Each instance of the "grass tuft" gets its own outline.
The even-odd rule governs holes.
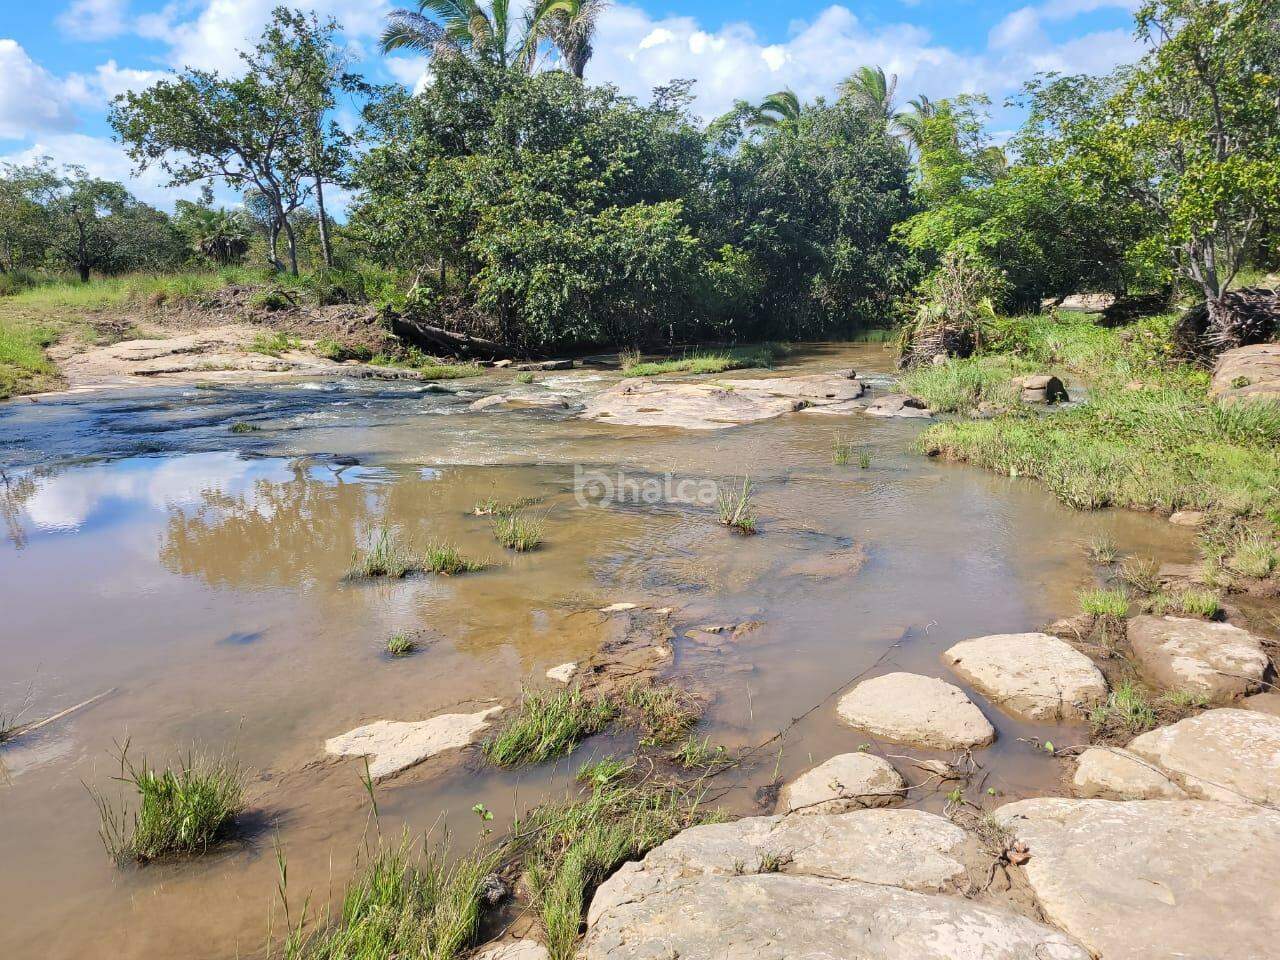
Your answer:
[[[1173,614],[1211,619],[1215,619],[1221,614],[1221,604],[1218,595],[1208,590],[1193,588],[1189,588],[1170,594],[1161,593],[1155,596],[1151,604],[1152,612],[1158,615]]]
[[[1120,566],[1120,578],[1131,590],[1141,594],[1151,594],[1156,592],[1160,589],[1159,566],[1153,559],[1146,558],[1129,557]]]
[[[1227,565],[1233,570],[1247,577],[1263,579],[1268,577],[1280,567],[1280,551],[1275,542],[1256,534],[1246,534],[1239,539],[1227,560]]]
[[[90,790],[101,816],[100,835],[109,855],[120,865],[132,861],[143,863],[166,857],[201,854],[224,835],[244,806],[244,775],[239,766],[227,760],[190,755],[179,760],[176,767],[157,770],[148,766],[144,757],[139,766],[129,759],[127,741],[119,752],[120,775],[115,779],[133,788],[140,805],[131,815],[124,804],[118,812],[106,795]]]
[[[641,740],[641,745],[667,744],[674,743],[687,736],[701,718],[702,710],[697,700],[680,688],[672,684],[656,685],[646,682],[637,682],[626,690],[623,697],[624,703],[638,713],[640,723],[645,732]]]
[[[1138,685],[1124,681],[1114,688],[1105,702],[1095,707],[1089,715],[1095,741],[1119,744],[1158,726],[1174,723],[1206,707],[1209,703],[1205,695],[1186,691],[1170,691],[1151,700]]]
[[[495,538],[505,547],[520,552],[534,551],[543,543],[546,520],[546,515],[530,517],[518,512],[496,514],[492,524]]]
[[[281,331],[259,332],[253,338],[248,348],[251,352],[277,357],[284,353],[299,349],[301,345],[301,341]]]
[[[734,532],[745,536],[757,533],[757,519],[752,508],[750,480],[743,477],[741,490],[726,486],[721,487],[717,503],[717,510],[719,523],[729,528]]]
[[[395,634],[386,641],[385,648],[387,653],[394,657],[399,657],[406,656],[412,653],[416,650],[417,646],[416,642],[405,634]]]
[[[378,578],[401,579],[410,572],[418,569],[418,565],[406,549],[402,547],[389,527],[383,526],[367,549],[355,553],[347,575],[348,580]]]
[[[833,438],[833,463],[838,466],[844,466],[848,464],[852,458],[854,450],[852,441],[837,434]]]
[[[618,714],[617,706],[607,697],[590,697],[575,687],[551,694],[525,691],[517,714],[492,738],[484,743],[483,752],[490,762],[500,766],[517,766],[541,762],[569,754],[582,740],[603,730]]]
[[[535,497],[522,497],[509,501],[501,501],[493,496],[481,501],[477,501],[473,508],[473,516],[495,516],[509,514],[537,504],[541,502],[541,498]]]
[[[1087,547],[1088,555],[1093,562],[1103,565],[1113,565],[1119,557],[1119,550],[1114,540],[1106,535],[1097,535],[1091,539]]]
[[[716,352],[695,352],[684,356],[660,361],[642,362],[638,353],[623,353],[620,357],[624,377],[647,377],[672,374],[691,374],[700,375],[721,373],[731,370],[758,367],[768,368],[777,357],[784,353],[784,349],[771,343],[755,347],[748,347]]]
[[[712,746],[709,737],[700,740],[691,733],[680,746],[667,756],[672,762],[685,769],[709,769],[730,763],[726,748],[721,745]]]
[[[1122,618],[1127,615],[1129,604],[1129,597],[1126,591],[1122,589],[1090,589],[1079,592],[1079,598],[1080,606],[1083,613],[1098,617]]]
[[[486,562],[473,560],[462,555],[457,547],[445,541],[432,541],[427,546],[422,561],[422,568],[425,572],[450,576],[480,571],[486,568]]]

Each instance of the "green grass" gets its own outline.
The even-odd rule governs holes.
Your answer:
[[[1103,565],[1113,565],[1119,557],[1119,550],[1114,540],[1106,535],[1097,535],[1091,539],[1087,547],[1087,553],[1093,562]]]
[[[1142,594],[1151,594],[1156,592],[1160,589],[1159,564],[1155,561],[1149,558],[1130,557],[1121,563],[1119,571],[1121,580],[1132,590]]]
[[[725,747],[721,745],[712,746],[709,737],[700,740],[691,733],[684,742],[667,756],[673,763],[685,769],[708,769],[730,763]]]
[[[1133,737],[1157,727],[1174,723],[1206,707],[1209,702],[1204,695],[1187,691],[1170,691],[1152,699],[1138,686],[1131,682],[1122,682],[1111,691],[1106,701],[1094,707],[1089,716],[1094,738],[1100,742],[1124,743]]]
[[[603,730],[618,714],[617,706],[608,698],[587,696],[578,687],[549,694],[525,691],[517,713],[495,736],[484,743],[483,752],[491,763],[508,767],[537,763],[569,754],[582,740]]]
[[[1233,570],[1247,577],[1262,579],[1269,577],[1280,567],[1280,549],[1273,538],[1265,538],[1257,534],[1247,534],[1238,539],[1227,560],[1227,565]]]
[[[516,375],[514,379],[516,383],[526,384],[530,384],[534,382],[535,378],[532,372],[521,372]]]
[[[1170,593],[1159,593],[1152,599],[1151,606],[1152,612],[1158,615],[1174,614],[1212,619],[1216,618],[1221,613],[1221,602],[1217,594],[1208,590],[1197,588],[1188,588]]]
[[[0,315],[0,401],[12,396],[43,391],[55,387],[58,382],[57,369],[43,351],[57,340],[57,332],[50,327],[36,323],[9,321]]]
[[[259,332],[255,334],[248,348],[252,352],[277,357],[284,353],[300,349],[301,341],[281,331],[274,331],[270,332]]]
[[[493,521],[493,533],[498,542],[506,548],[519,552],[526,552],[538,549],[543,544],[546,521],[546,515],[531,517],[519,512],[506,512],[495,515]]]
[[[291,928],[282,952],[285,960],[455,960],[468,954],[477,937],[483,913],[483,894],[487,880],[498,867],[498,851],[480,851],[454,858],[444,843],[416,854],[407,836],[395,847],[379,847],[365,868],[345,891],[340,914],[333,923],[322,922],[308,931],[305,915]]]
[[[420,568],[419,563],[399,542],[391,529],[383,525],[379,530],[369,547],[355,552],[347,576],[349,580],[378,578],[402,579],[410,572]]]
[[[387,653],[394,657],[400,657],[409,655],[416,650],[417,645],[413,639],[403,634],[395,634],[386,641],[385,648]]]
[[[130,814],[127,802],[118,811],[103,793],[91,791],[100,813],[100,836],[111,858],[121,864],[133,861],[144,863],[161,858],[203,853],[224,835],[244,806],[244,773],[231,761],[187,755],[174,766],[158,770],[148,766],[145,757],[139,766],[128,759],[128,743],[120,751],[121,772],[117,780],[135,791],[138,808]]]
[[[701,375],[722,373],[730,370],[771,366],[775,359],[785,351],[777,345],[766,344],[761,346],[736,348],[723,351],[689,353],[681,357],[657,361],[641,362],[638,353],[625,353],[620,355],[624,377],[648,377],[675,374],[690,374]]]
[[[1079,600],[1081,611],[1086,614],[1099,617],[1109,617],[1122,618],[1127,614],[1129,605],[1129,595],[1122,589],[1090,589],[1079,592]]]
[[[852,441],[837,434],[833,437],[832,452],[833,463],[838,466],[844,466],[848,464],[852,458],[854,451],[854,447]]]
[[[968,413],[983,402],[991,402],[1006,406],[1016,405],[1018,392],[1009,381],[1018,374],[1033,372],[1033,365],[1013,357],[1003,356],[992,356],[950,361],[942,365],[922,367],[902,375],[899,380],[903,390],[925,401],[932,411],[943,413],[953,412]]]
[[[592,780],[587,796],[541,806],[516,823],[511,851],[522,859],[525,881],[551,960],[573,960],[585,910],[596,887],[626,861],[636,859],[686,828],[717,819],[716,813],[704,810],[698,793],[675,786],[638,781],[616,770],[611,777]]]
[[[644,731],[640,745],[672,744],[688,736],[701,717],[701,707],[695,699],[679,687],[671,684],[657,685],[647,682],[637,682],[629,687],[624,694],[623,700],[625,705],[635,711],[640,725]]]
[[[409,347],[397,353],[380,353],[372,357],[369,362],[377,366],[401,367],[415,370],[428,379],[448,380],[472,377],[482,374],[484,370],[479,365],[471,363],[458,363],[430,356],[413,347]]]
[[[743,478],[740,489],[722,484],[717,502],[718,523],[741,535],[752,535],[757,533],[757,520],[751,504],[751,489],[749,479]]]
[[[245,434],[259,431],[258,427],[250,423],[242,421],[238,421],[229,428],[233,434]]]
[[[480,571],[486,568],[487,563],[465,557],[454,544],[443,541],[432,541],[427,545],[421,565],[425,572],[450,576]]]
[[[510,501],[502,501],[495,497],[491,497],[476,502],[473,508],[473,516],[494,516],[510,514],[541,502],[541,498],[535,497],[520,497]]]

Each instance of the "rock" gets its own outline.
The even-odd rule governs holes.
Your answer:
[[[501,359],[493,362],[492,366],[496,369],[504,369],[513,365],[513,361],[510,359]]]
[[[1065,935],[1014,913],[933,891],[954,889],[967,881],[966,861],[973,847],[963,831],[939,817],[918,811],[867,810],[839,815],[757,818],[689,829],[651,852],[641,863],[628,863],[597,890],[588,915],[588,930],[580,956],[587,960],[735,960],[745,957],[780,960],[1088,960],[1088,954]],[[778,872],[759,872],[764,859],[773,859]]]
[[[717,384],[738,391],[761,392],[774,396],[801,399],[814,404],[829,403],[833,404],[844,403],[860,398],[865,391],[865,385],[860,381],[842,374],[811,374],[782,378],[740,379],[719,379]]]
[[[1095,705],[1107,696],[1107,685],[1102,673],[1089,658],[1058,638],[1043,632],[988,636],[960,642],[946,651],[942,657],[956,672],[994,702],[1013,714],[1038,720],[1080,719]]]
[[[1236,403],[1267,402],[1280,403],[1280,344],[1258,344],[1229,350],[1220,355],[1215,365],[1209,392],[1220,404],[1229,405]]]
[[[1046,919],[1077,939],[1103,960],[1254,960],[1275,955],[1275,944],[1280,941],[1280,898],[1275,897],[1275,878],[1280,872],[1280,812],[1191,801],[1116,801],[1045,798],[1014,802],[996,810],[995,818],[1031,850],[1024,871]]]
[[[578,665],[574,662],[568,662],[546,670],[546,677],[555,681],[568,684],[576,673],[578,669]]]
[[[1108,293],[1082,293],[1067,296],[1060,301],[1056,301],[1051,298],[1046,298],[1043,302],[1044,309],[1056,308],[1069,311],[1089,313],[1101,313],[1115,302],[1116,298],[1114,294]]]
[[[481,398],[473,402],[469,406],[470,410],[479,412],[507,404],[510,399],[504,395],[497,394]]]
[[[778,570],[778,576],[800,576],[818,579],[835,579],[856,575],[862,568],[867,560],[865,548],[859,543],[848,548],[819,554],[811,554],[785,564]]]
[[[514,369],[524,372],[555,371],[573,369],[574,363],[572,359],[562,359],[518,364]]]
[[[488,946],[472,956],[471,960],[549,960],[548,950],[541,944],[533,940],[526,939],[518,941],[508,942]]]
[[[1280,717],[1280,694],[1272,692],[1266,692],[1247,697],[1239,704],[1243,709],[1256,711]]]
[[[1165,616],[1139,616],[1128,622],[1128,637],[1130,645],[1143,673],[1152,681],[1164,687],[1201,693],[1215,699],[1228,699],[1257,691],[1269,664],[1259,639],[1241,628],[1228,624]]]
[[[1074,616],[1058,619],[1044,627],[1042,632],[1063,638],[1079,641],[1090,635],[1095,625],[1095,618],[1088,614],[1079,614]]]
[[[970,414],[971,418],[976,419],[991,419],[1006,412],[1008,408],[1002,404],[987,400],[979,401],[977,406]]]
[[[487,727],[490,718],[502,711],[501,705],[473,714],[443,714],[421,722],[376,721],[326,741],[325,748],[330,755],[370,757],[368,774],[375,779],[385,778],[417,764],[436,754],[468,745]]]
[[[776,417],[803,408],[805,401],[788,397],[780,397],[757,391],[727,389],[713,384],[680,382],[627,380],[596,395],[587,401],[581,417],[614,424],[632,426],[664,426],[695,430],[714,430]]]
[[[885,418],[893,417],[906,418],[932,418],[932,413],[923,400],[904,394],[889,394],[874,400],[865,410],[866,415]]]
[[[854,400],[840,402],[806,406],[801,412],[808,414],[835,416],[840,415],[850,415],[863,412],[869,405],[864,401]]]
[[[1204,584],[1203,565],[1191,563],[1186,564],[1172,563],[1163,563],[1158,567],[1157,578],[1163,583],[1174,583],[1182,581],[1198,584]]]
[[[1175,525],[1190,527],[1197,527],[1201,526],[1205,523],[1207,516],[1203,511],[1191,510],[1180,510],[1173,513],[1169,518],[1169,522]]]
[[[1161,799],[1189,799],[1189,795],[1154,765],[1125,750],[1108,747],[1090,747],[1079,756],[1073,783],[1077,795],[1083,798],[1099,798],[1119,800]]]
[[[599,609],[599,612],[607,614],[630,611],[637,609],[638,604],[629,602],[618,602]]]
[[[889,806],[900,801],[906,794],[907,784],[893,766],[886,759],[866,753],[859,752],[838,755],[807,771],[782,790],[778,806],[779,813],[798,812],[808,815],[840,813],[863,808]]]
[[[979,710],[958,687],[939,679],[901,672],[877,677],[858,684],[839,701],[837,711],[843,720],[876,736],[943,750],[962,749],[991,743],[996,738],[995,730]]]
[[[1203,713],[1141,735],[1128,744],[1128,750],[1167,771],[1191,797],[1242,804],[1248,800],[1271,804],[1280,803],[1280,717],[1256,711],[1222,708]]]
[[[1019,390],[1022,402],[1027,403],[1054,404],[1068,400],[1069,395],[1062,381],[1056,376],[1044,374],[1035,374],[1013,378],[1010,383]]]

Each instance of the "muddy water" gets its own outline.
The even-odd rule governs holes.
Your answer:
[[[340,892],[371,824],[356,762],[325,762],[322,740],[373,719],[416,719],[512,696],[551,666],[589,655],[616,626],[594,608],[620,600],[677,608],[676,626],[757,619],[765,626],[727,653],[678,642],[675,668],[716,696],[701,733],[732,748],[756,744],[822,703],[734,782],[722,802],[737,812],[754,812],[756,787],[869,741],[836,721],[831,695],[862,671],[908,670],[948,677],[939,652],[967,636],[1027,630],[1075,609],[1075,591],[1096,577],[1080,545],[1095,533],[1110,533],[1123,548],[1175,560],[1190,558],[1190,536],[1154,519],[1125,513],[1071,514],[1032,484],[925,460],[909,450],[918,423],[801,414],[709,434],[605,427],[544,410],[469,413],[475,396],[514,385],[497,374],[428,391],[418,385],[298,384],[97,394],[0,406],[0,452],[8,541],[0,546],[0,707],[30,700],[30,719],[114,688],[107,700],[0,751],[0,955],[7,957],[223,957],[260,955],[276,900],[276,847],[286,853],[293,909]],[[118,871],[103,854],[87,784],[118,797],[112,751],[127,737],[134,755],[166,760],[191,748],[230,749],[251,769],[252,816],[242,840],[199,861]],[[565,787],[576,766],[619,745],[602,737],[559,764],[511,774],[439,757],[378,788],[382,833],[446,826],[464,843],[482,829],[470,807],[484,802],[499,833],[514,813]],[[733,538],[704,503],[579,501],[574,476],[583,469],[635,480],[752,478],[762,535]],[[439,537],[495,564],[478,575],[357,585],[341,580],[355,547],[383,524],[417,545]],[[1080,730],[1016,722],[979,699],[1001,735],[978,755],[986,788],[1006,797],[1057,791],[1060,767],[1029,741],[1079,742]],[[520,557],[503,552],[471,506],[485,497],[540,497],[548,519],[546,548]],[[891,369],[880,347],[815,347],[779,373]],[[613,378],[607,371],[573,370],[518,390],[592,391]],[[860,544],[868,561],[855,576],[825,576],[817,559]],[[872,455],[870,470],[831,465],[834,431]],[[380,647],[396,631],[416,635],[421,652],[392,662]],[[883,753],[923,755],[895,744],[872,744]],[[232,435],[237,420],[260,429]]]

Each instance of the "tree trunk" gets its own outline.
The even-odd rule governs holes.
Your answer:
[[[333,268],[333,260],[332,251],[328,228],[323,189],[323,178],[317,173],[315,177],[316,194],[319,219],[319,236],[323,261],[327,268]]]
[[[82,283],[88,283],[90,279],[90,269],[87,259],[87,253],[86,232],[83,222],[77,222],[78,239],[77,248],[77,263],[79,278]]]
[[[291,224],[286,217],[283,220],[288,248],[290,264],[290,273],[295,277],[299,275],[296,238]]]
[[[273,216],[269,234],[269,257],[273,271],[280,271],[281,265],[278,256],[278,241],[280,230],[280,221],[277,217]]]

